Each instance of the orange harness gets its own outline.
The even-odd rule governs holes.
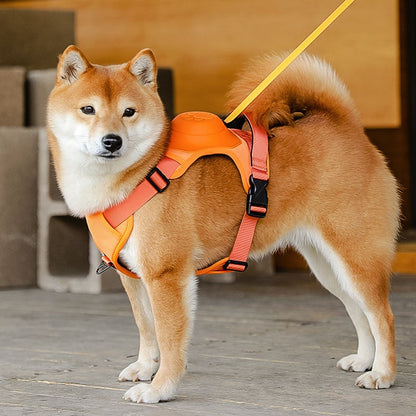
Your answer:
[[[247,266],[247,259],[258,219],[266,215],[268,199],[266,189],[268,182],[268,138],[264,129],[251,121],[249,116],[245,115],[253,133],[234,129],[228,129],[217,115],[203,112],[190,112],[180,114],[172,121],[170,143],[166,154],[158,164],[123,202],[104,211],[86,216],[88,227],[95,243],[103,255],[102,262],[96,272],[100,274],[112,266],[124,274],[133,278],[140,278],[135,274],[119,263],[119,255],[131,234],[134,222],[133,214],[156,194],[161,193],[167,188],[171,180],[178,178],[200,157],[211,155],[225,155],[231,158],[239,170],[243,186],[247,194],[247,206],[233,248],[229,256],[202,270],[198,270],[196,274],[223,273],[233,271],[244,271]]]

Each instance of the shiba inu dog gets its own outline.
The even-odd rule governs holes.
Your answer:
[[[292,245],[305,257],[314,274],[325,287],[343,302],[354,324],[358,337],[358,351],[339,360],[337,366],[346,371],[365,372],[355,381],[358,386],[368,388],[388,388],[393,384],[395,375],[394,319],[388,300],[391,266],[399,224],[399,200],[396,182],[379,151],[370,143],[363,130],[358,112],[346,88],[327,63],[303,53],[250,106],[249,110],[256,121],[266,129],[269,139],[270,179],[268,188],[269,204],[267,216],[258,222],[250,254],[254,257]],[[244,210],[246,198],[237,169],[231,160],[220,155],[199,158],[184,175],[172,181],[165,193],[156,196],[134,214],[134,229],[119,257],[141,280],[120,276],[129,297],[141,338],[138,359],[120,373],[119,380],[152,381],[137,384],[125,393],[125,399],[137,402],[153,403],[172,399],[186,367],[186,352],[192,329],[196,300],[195,271],[229,254]],[[48,126],[49,140],[60,189],[72,213],[80,217],[101,211],[124,200],[165,154],[169,140],[169,124],[157,91],[155,58],[149,49],[142,50],[128,63],[114,66],[92,65],[76,46],[69,46],[60,57],[55,87],[48,101]],[[252,62],[231,87],[228,106],[233,109],[282,59],[277,56],[269,56]]]

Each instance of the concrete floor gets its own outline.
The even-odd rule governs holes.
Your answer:
[[[304,274],[278,274],[256,281],[242,277],[232,284],[224,284],[201,282],[195,333],[190,348],[188,368],[175,401],[153,405],[132,404],[121,399],[122,394],[133,384],[117,382],[118,372],[136,359],[138,337],[126,295],[122,293],[95,295],[58,294],[33,289],[0,291],[0,415],[62,415],[66,416],[89,415],[197,415],[206,416],[239,415],[312,415],[351,416],[416,415],[416,277],[396,277],[393,283],[392,306],[396,316],[398,364],[397,384],[389,390],[367,391],[354,387],[355,373],[346,373],[335,368],[337,359],[354,351],[356,344],[354,330],[340,302],[320,288],[313,278]]]

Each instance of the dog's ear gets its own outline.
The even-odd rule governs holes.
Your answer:
[[[127,65],[128,70],[144,85],[153,89],[157,89],[157,84],[156,79],[157,75],[157,71],[155,58],[153,52],[149,49],[144,49],[138,53]]]
[[[57,71],[56,85],[60,85],[64,84],[69,85],[78,80],[81,75],[88,69],[92,67],[81,51],[74,45],[69,45],[65,50],[61,56],[60,55]]]

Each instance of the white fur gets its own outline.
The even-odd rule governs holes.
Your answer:
[[[154,62],[150,56],[146,54],[142,54],[133,64],[130,69],[131,71],[138,79],[141,82],[145,85],[153,85],[155,81],[155,66]]]
[[[124,285],[129,296],[134,296],[132,306],[135,311],[135,318],[138,313],[141,321],[137,321],[138,326],[141,325],[140,341],[139,352],[137,361],[131,364],[122,371],[119,375],[119,381],[134,381],[143,380],[141,381],[151,380],[152,376],[156,373],[159,367],[160,359],[160,355],[155,332],[154,321],[150,301],[145,287],[141,279],[132,279],[126,276],[121,276]]]
[[[356,330],[358,338],[358,346],[357,353],[344,357],[338,361],[337,366],[346,371],[365,371],[371,368],[373,369],[359,377],[356,382],[358,386],[368,388],[389,388],[395,380],[385,374],[392,374],[387,366],[389,349],[380,331],[385,322],[381,322],[377,311],[371,311],[365,301],[356,288],[351,278],[351,273],[345,263],[332,246],[326,241],[318,230],[311,227],[299,227],[287,235],[276,244],[277,247],[293,246],[303,255],[314,274],[323,286],[343,302]]]
[[[77,80],[79,77],[87,68],[86,62],[82,58],[80,54],[76,51],[70,51],[66,56],[61,69],[60,76],[63,81],[67,83],[71,83]]]
[[[61,153],[60,170],[61,179],[60,187],[70,210],[76,216],[81,216],[104,210],[114,204],[123,200],[132,190],[131,184],[121,184],[117,189],[113,189],[118,174],[124,171],[143,157],[159,139],[163,130],[164,119],[154,120],[144,116],[138,117],[134,124],[124,125],[121,121],[118,127],[108,131],[103,128],[89,128],[88,124],[81,121],[71,113],[62,114],[54,111],[49,124],[52,132],[57,138]],[[119,134],[122,138],[123,142],[119,157],[112,159],[106,159],[99,156],[102,137],[107,133]],[[95,111],[100,112],[99,99],[93,102],[98,107]]]
[[[332,292],[332,288],[339,285],[341,290],[349,294],[355,298],[360,299],[359,295],[355,289],[350,277],[350,273],[345,263],[335,250],[323,237],[319,230],[310,226],[300,226],[293,230],[284,237],[278,241],[276,245],[277,249],[292,246],[304,256],[309,265],[309,250],[313,250],[325,260],[330,268],[324,275],[327,276],[331,275],[335,276],[336,280],[329,277],[325,283],[320,280],[324,278],[320,272],[320,276],[316,276],[326,288]]]
[[[331,245],[324,239],[322,235],[317,229],[310,227],[299,227],[291,232],[278,242],[279,247],[293,246],[302,254],[314,274],[323,286],[342,301],[355,327],[358,338],[358,349],[357,354],[348,356],[338,361],[337,366],[348,371],[363,371],[371,367],[373,363],[375,351],[375,345],[373,336],[365,312],[366,310],[365,303],[353,284],[350,272],[342,259]]]
[[[123,264],[127,265],[127,268],[138,276],[142,276],[139,240],[134,237],[138,229],[134,228],[130,237],[120,252],[120,258]]]
[[[177,383],[168,381],[160,389],[156,389],[152,384],[140,383],[130,388],[123,396],[124,400],[140,403],[157,403],[160,401],[167,401],[173,399],[177,388]]]

